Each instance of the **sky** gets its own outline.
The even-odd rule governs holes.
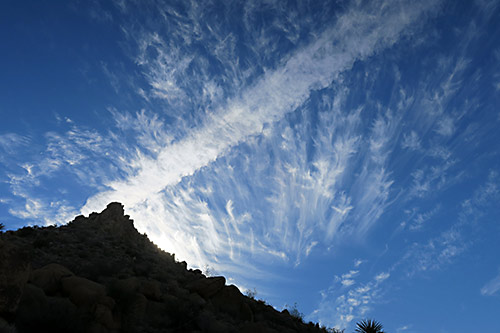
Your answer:
[[[223,275],[242,290],[256,290],[256,296],[280,310],[295,304],[308,320],[352,332],[358,320],[372,317],[383,323],[387,332],[486,332],[500,313],[500,51],[500,1],[407,0],[303,1],[254,0],[250,1],[4,0],[0,4],[0,222],[9,230],[28,225],[65,224],[78,215],[102,211],[109,202],[120,201],[140,232],[190,266],[214,275]]]

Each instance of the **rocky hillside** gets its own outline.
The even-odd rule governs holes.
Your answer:
[[[303,323],[300,319],[290,315],[287,310],[280,312],[262,302],[246,297],[233,285],[226,285],[225,277],[205,277],[200,270],[188,270],[185,262],[176,262],[174,255],[162,251],[144,235],[139,234],[119,203],[111,203],[101,214],[93,213],[88,217],[79,216],[67,225],[59,227],[25,227],[16,231],[8,231],[0,234],[0,332],[326,332],[317,325]]]

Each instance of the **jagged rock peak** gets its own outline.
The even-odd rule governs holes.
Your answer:
[[[101,233],[107,233],[126,238],[137,238],[138,232],[134,226],[134,222],[129,216],[124,214],[124,206],[118,202],[112,202],[100,213],[93,212],[87,217],[82,215],[78,216],[72,221],[68,223],[68,227],[74,227],[84,229],[90,228]]]
[[[120,216],[124,216],[124,205],[118,202],[111,202],[113,203],[109,203],[106,208],[103,212],[108,212],[113,215]]]
[[[84,221],[88,219],[93,220],[98,218],[101,220],[111,221],[130,220],[129,216],[124,214],[124,207],[122,203],[117,202],[113,202],[108,204],[106,208],[100,213],[94,212],[90,213],[88,217],[81,215],[77,216],[72,222]]]

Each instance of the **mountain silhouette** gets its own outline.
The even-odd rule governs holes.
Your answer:
[[[66,225],[58,227],[24,227],[18,230],[0,233],[0,332],[220,332],[327,332],[317,324],[304,323],[300,317],[291,315],[286,309],[280,312],[264,302],[243,295],[235,285],[226,285],[225,277],[207,277],[199,270],[187,269],[187,263],[176,261],[175,256],[160,249],[143,234],[139,233],[120,203],[111,203],[100,214],[92,213],[87,217],[79,216]]]

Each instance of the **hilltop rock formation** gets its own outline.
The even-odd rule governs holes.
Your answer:
[[[67,225],[56,227],[25,227],[16,231],[8,231],[0,234],[0,332],[218,332],[326,332],[316,324],[306,324],[286,311],[280,312],[263,302],[246,297],[233,285],[226,286],[225,277],[205,277],[200,270],[188,270],[185,262],[177,262],[174,256],[161,250],[144,235],[139,234],[119,203],[111,203],[101,214],[93,213],[88,217],[79,216]]]

